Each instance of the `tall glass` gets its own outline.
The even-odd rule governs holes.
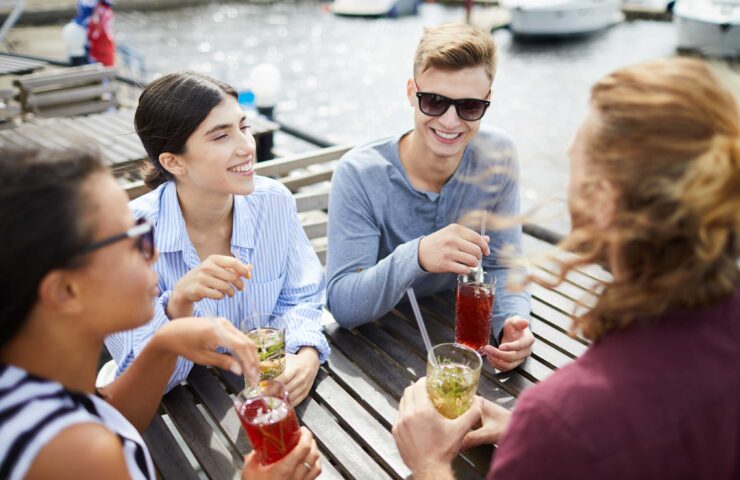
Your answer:
[[[285,324],[282,317],[271,314],[257,314],[248,317],[241,322],[241,330],[247,334],[256,344],[260,362],[260,381],[274,379],[285,371],[285,360],[286,356],[285,345]],[[249,383],[245,375],[245,382]]]
[[[238,394],[234,401],[238,416],[249,438],[260,464],[267,465],[275,462],[286,456],[297,444],[300,438],[299,425],[294,410],[290,404],[287,391],[281,382],[273,380],[261,381],[258,388],[247,388]]]
[[[490,343],[492,316],[495,294],[496,279],[486,272],[483,272],[482,278],[476,278],[476,274],[458,276],[455,316],[455,341],[478,351]]]
[[[482,366],[482,358],[478,352],[466,346],[452,343],[445,343],[434,346],[427,363],[427,392],[436,409],[445,417],[453,419],[466,412],[472,404],[476,393]],[[436,367],[431,359],[431,355],[435,356],[437,363]]]

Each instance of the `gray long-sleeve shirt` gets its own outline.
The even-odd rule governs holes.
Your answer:
[[[327,304],[335,319],[345,328],[352,328],[381,317],[390,310],[402,299],[407,288],[413,285],[418,297],[456,288],[456,274],[427,273],[418,264],[418,245],[421,238],[457,221],[467,212],[484,208],[497,214],[509,216],[519,214],[518,173],[515,148],[509,137],[499,130],[482,130],[466,148],[459,167],[438,193],[418,191],[410,183],[399,157],[399,136],[359,146],[345,154],[339,163],[333,177],[329,206],[327,271],[328,277]],[[483,259],[484,268],[495,276],[497,282],[492,333],[497,339],[505,319],[513,315],[529,318],[529,294],[507,291],[507,275],[510,269],[500,261],[497,253],[508,247],[514,252],[521,252],[521,227],[489,232],[491,254]]]

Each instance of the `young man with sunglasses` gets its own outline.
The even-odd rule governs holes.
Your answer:
[[[488,210],[489,227],[496,223],[489,220],[517,216],[519,206],[515,149],[508,136],[494,128],[481,131],[481,119],[489,106],[496,61],[495,47],[489,34],[468,25],[452,24],[426,30],[418,46],[414,63],[414,77],[407,83],[407,97],[414,110],[414,129],[401,135],[357,147],[343,157],[334,174],[330,202],[327,305],[341,326],[352,328],[381,317],[403,298],[407,287],[413,287],[419,296],[456,288],[456,275],[469,273],[482,261],[483,268],[496,278],[492,340],[482,351],[491,364],[502,370],[514,368],[530,354],[534,338],[529,328],[529,296],[525,293],[509,291],[508,284],[512,270],[501,258],[504,252],[515,254],[520,251],[521,228],[517,226],[503,230],[488,229],[484,236],[457,222],[473,211]]]

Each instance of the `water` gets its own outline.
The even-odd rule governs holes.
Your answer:
[[[147,69],[152,75],[188,68],[205,72],[241,88],[248,86],[250,68],[263,61],[275,64],[282,74],[283,86],[276,112],[277,119],[335,143],[356,144],[412,128],[413,115],[405,94],[406,80],[411,76],[413,52],[424,27],[463,19],[463,7],[423,4],[419,15],[395,19],[360,19],[334,16],[318,2],[306,1],[267,5],[221,4],[142,14],[118,14],[117,31],[121,42],[144,54]],[[492,105],[482,122],[502,128],[512,135],[519,149],[523,207],[527,208],[547,201],[551,206],[533,220],[561,232],[568,229],[568,221],[563,202],[549,199],[564,199],[568,173],[566,150],[576,128],[586,112],[590,86],[606,73],[631,63],[674,55],[676,42],[673,24],[650,21],[636,21],[621,24],[589,38],[543,44],[515,42],[505,29],[493,34],[499,49],[499,66],[493,89]]]

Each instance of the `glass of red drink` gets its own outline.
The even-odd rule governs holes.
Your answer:
[[[238,394],[234,402],[240,420],[249,438],[260,464],[267,465],[275,462],[286,456],[297,444],[300,438],[300,429],[294,410],[290,404],[287,391],[281,382],[274,380],[261,381],[258,387],[249,387]]]
[[[481,275],[474,272],[469,275],[458,275],[455,317],[455,342],[469,347],[474,350],[479,351],[490,342],[492,313],[494,304],[496,279],[486,272]]]

